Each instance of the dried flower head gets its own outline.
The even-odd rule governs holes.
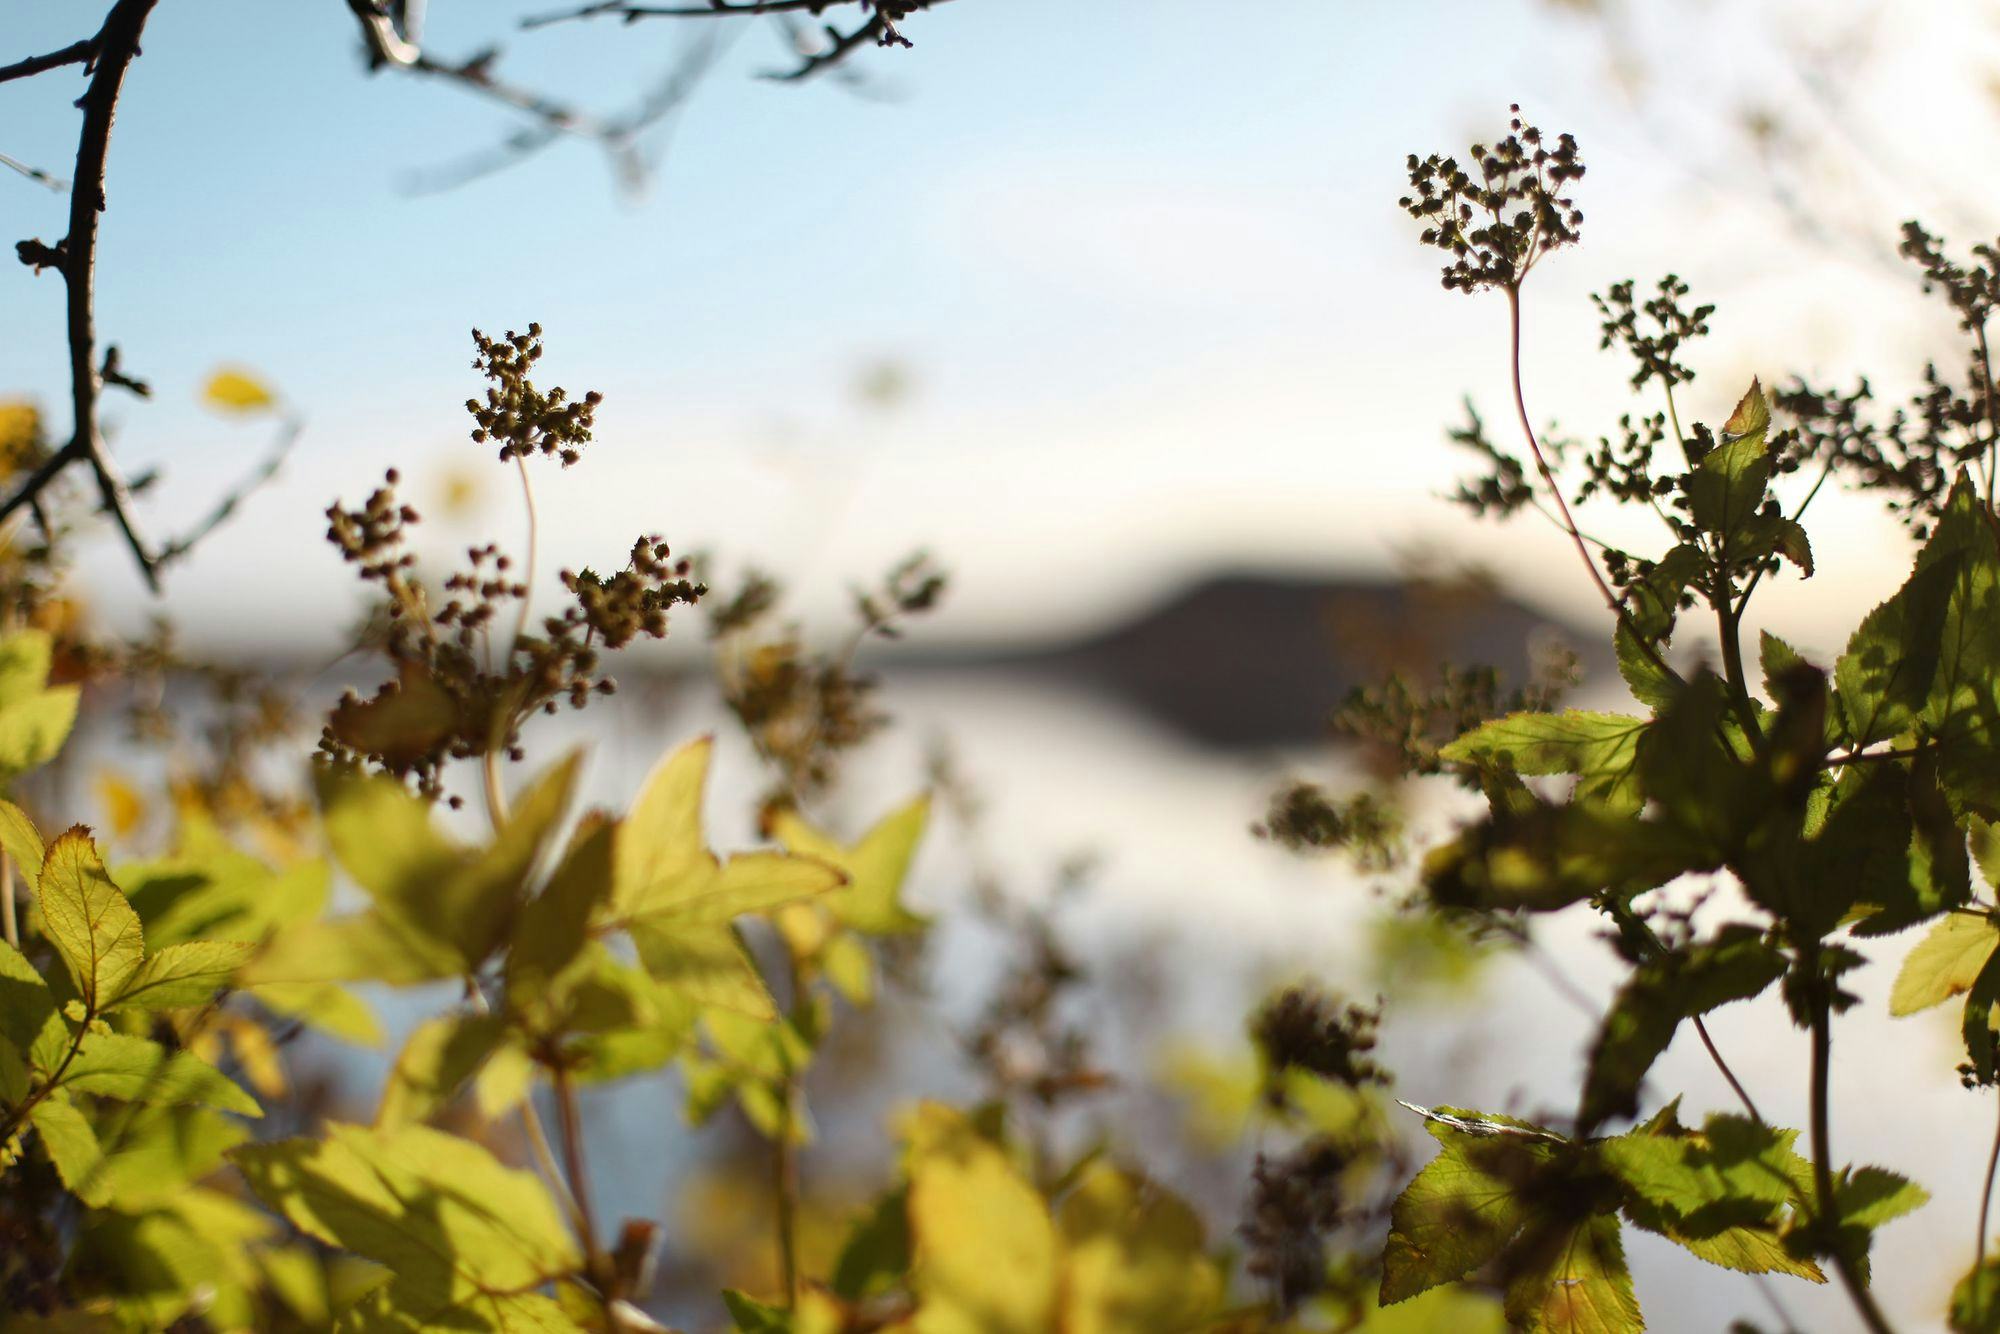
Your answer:
[[[1407,166],[1412,193],[1399,200],[1404,210],[1423,225],[1420,242],[1444,251],[1451,259],[1441,272],[1445,288],[1470,292],[1491,286],[1516,289],[1535,263],[1550,251],[1579,240],[1582,215],[1563,189],[1586,172],[1573,137],[1565,132],[1551,146],[1540,130],[1523,122],[1518,105],[1511,108],[1510,134],[1494,146],[1472,145],[1470,171],[1454,157],[1409,155]]]
[[[470,435],[475,443],[499,442],[499,460],[523,459],[535,453],[559,457],[564,468],[578,462],[582,448],[591,440],[594,412],[602,397],[595,391],[587,392],[580,401],[571,401],[560,385],[543,393],[528,378],[544,351],[539,324],[531,323],[525,335],[509,330],[503,339],[491,339],[476,329],[472,332],[477,352],[473,366],[490,380],[484,402],[469,399],[465,405],[477,424]]]

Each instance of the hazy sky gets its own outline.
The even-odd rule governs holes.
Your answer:
[[[560,561],[613,564],[639,530],[794,573],[820,601],[922,543],[960,572],[949,624],[962,634],[1054,633],[1217,561],[1390,565],[1403,553],[1463,549],[1500,563],[1533,597],[1582,609],[1584,589],[1554,535],[1525,526],[1482,534],[1435,500],[1456,465],[1441,438],[1464,390],[1505,421],[1503,306],[1444,294],[1396,205],[1406,150],[1450,149],[1502,129],[1509,100],[1585,141],[1586,248],[1551,261],[1528,295],[1533,411],[1595,434],[1620,410],[1621,366],[1599,355],[1587,291],[1675,267],[1725,306],[1687,413],[1719,419],[1749,378],[1804,363],[1835,370],[1941,327],[1909,286],[1804,245],[1710,119],[1636,118],[1607,77],[1606,28],[1534,3],[1395,6],[1280,0],[1239,7],[1166,0],[967,0],[909,22],[915,51],[870,53],[864,67],[892,99],[752,79],[784,58],[768,28],[745,28],[688,110],[648,194],[621,201],[595,149],[568,143],[514,169],[443,194],[410,195],[408,177],[496,142],[515,122],[453,87],[365,70],[343,5],[167,0],[156,14],[117,123],[102,251],[100,329],[160,396],[114,409],[123,458],[168,472],[148,518],[165,530],[263,449],[262,430],[206,416],[195,387],[217,363],[247,363],[283,389],[310,425],[288,473],[173,579],[172,600],[198,627],[265,634],[346,623],[346,577],[313,537],[329,499],[362,497],[388,462],[401,463],[421,504],[457,469],[488,484],[479,525],[513,531],[509,478],[464,439],[470,327],[545,324],[551,377],[608,395],[587,464],[542,486],[550,546]],[[539,6],[434,2],[428,39],[443,57],[504,40],[503,74],[609,111],[673,64],[689,26],[588,24],[520,34],[510,20]],[[1630,21],[1685,98],[1790,96],[1761,43],[1784,7],[1692,5],[1707,26],[1678,25],[1655,4]],[[0,267],[0,391],[63,402],[60,288]],[[0,150],[62,173],[74,150],[73,73],[0,86]],[[1894,531],[1858,508],[1838,518],[1821,588],[1883,569]],[[1957,104],[1935,73],[1913,96],[1894,63],[1921,53],[1921,31],[1878,51],[1899,116],[1924,125]],[[10,5],[8,50],[52,48],[82,33],[69,0]],[[0,219],[8,235],[60,235],[62,199],[5,174]],[[143,602],[109,542],[88,563],[105,605],[130,615]],[[883,361],[906,368],[912,389],[893,412],[863,404],[856,382]],[[1797,606],[1829,627],[1849,615],[1837,586]],[[476,528],[435,525],[455,545]]]

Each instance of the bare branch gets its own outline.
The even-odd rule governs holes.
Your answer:
[[[0,508],[0,519],[24,505],[35,505],[44,487],[69,464],[86,461],[94,473],[104,509],[116,522],[151,591],[159,591],[157,566],[132,516],[128,489],[111,459],[98,423],[98,400],[104,381],[97,358],[94,319],[94,285],[99,216],[105,207],[105,173],[112,127],[125,73],[139,53],[140,33],[158,0],[117,0],[85,54],[94,60],[92,77],[80,104],[84,113],[70,206],[68,234],[57,247],[25,242],[17,247],[24,262],[57,270],[65,281],[72,395],[72,434],[69,442],[32,474]],[[117,375],[116,357],[107,357],[106,369]],[[120,375],[117,382],[135,383]]]
[[[495,77],[494,71],[500,52],[491,47],[459,62],[444,61],[427,54],[381,0],[346,0],[361,26],[371,64],[452,82],[481,97],[533,118],[538,124],[508,137],[495,149],[478,155],[468,165],[438,173],[441,184],[419,184],[418,189],[445,188],[510,166],[566,135],[595,143],[607,153],[621,182],[629,189],[644,178],[644,162],[630,141],[639,129],[670,112],[680,99],[648,115],[644,109],[659,101],[655,94],[634,115],[604,118]],[[404,8],[405,18],[421,11]],[[670,87],[678,78],[678,72],[669,75]]]
[[[605,119],[601,144],[610,157],[622,189],[637,194],[651,174],[657,153],[643,152],[638,139],[653,127],[671,123],[683,109],[726,45],[712,31],[686,50],[656,86],[629,113]],[[544,124],[521,128],[493,147],[408,178],[405,187],[420,194],[454,188],[512,167],[562,139],[562,133]]]
[[[830,23],[824,26],[825,48],[802,54],[801,63],[793,69],[767,76],[779,81],[801,82],[840,64],[864,45],[908,47],[912,44],[896,25],[912,13],[928,10],[948,0],[709,0],[705,3],[646,4],[623,0],[597,0],[581,6],[525,18],[521,26],[531,29],[561,23],[600,18],[616,18],[628,24],[645,18],[677,18],[780,17],[804,14],[818,16],[831,9],[852,4],[868,12],[868,18],[846,33]]]
[[[10,65],[0,66],[0,83],[31,76],[56,68],[72,64],[86,63],[92,59],[102,35],[79,41],[61,49],[44,55],[28,58]]]

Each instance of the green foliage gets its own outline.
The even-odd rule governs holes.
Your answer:
[[[1484,513],[1540,512],[1568,537],[1606,603],[1617,665],[1643,715],[1538,709],[1464,723],[1433,752],[1447,772],[1485,797],[1485,810],[1421,858],[1419,906],[1525,940],[1536,916],[1585,905],[1603,918],[1627,971],[1591,1047],[1573,1127],[1560,1130],[1478,1113],[1419,1109],[1443,1150],[1397,1196],[1379,1272],[1385,1305],[1455,1282],[1484,1281],[1502,1289],[1514,1329],[1632,1331],[1643,1326],[1618,1239],[1622,1224],[1657,1233],[1715,1266],[1824,1283],[1835,1270],[1862,1326],[1877,1334],[1893,1328],[1868,1286],[1872,1234],[1926,1203],[1925,1191],[1888,1168],[1839,1166],[1827,1141],[1835,1018],[1859,1001],[1843,978],[1869,960],[1848,942],[1923,927],[1888,997],[1891,1014],[1910,1015],[1964,995],[1965,1084],[1990,1091],[2000,1080],[2000,907],[1989,897],[2000,855],[1990,822],[2000,815],[2000,495],[2000,409],[1984,357],[1993,290],[1987,247],[1965,268],[1913,223],[1902,249],[1953,305],[1975,346],[1975,386],[1963,400],[1932,371],[1927,429],[1963,423],[1968,441],[1953,446],[1861,420],[1858,403],[1798,388],[1772,398],[1754,380],[1719,427],[1683,424],[1674,389],[1694,379],[1691,351],[1714,310],[1683,306],[1689,289],[1670,276],[1641,310],[1629,281],[1597,299],[1605,341],[1634,357],[1634,390],[1658,382],[1663,407],[1584,457],[1581,485],[1564,481],[1569,447],[1535,436],[1524,401],[1515,403],[1532,469],[1476,431],[1492,474],[1460,486]],[[1741,641],[1747,605],[1765,579],[1815,570],[1803,516],[1819,485],[1791,499],[1786,479],[1812,463],[1881,491],[1928,536],[1899,591],[1863,618],[1828,672],[1770,631],[1757,644],[1761,682],[1751,682]],[[1453,251],[1448,289],[1503,288],[1514,313],[1517,394],[1522,261],[1576,241],[1575,222],[1549,191],[1582,172],[1567,139],[1560,179],[1523,185],[1510,174],[1518,152],[1474,149],[1488,184],[1445,158],[1409,162],[1423,242]],[[1811,1042],[1805,1054],[1813,1162],[1794,1149],[1798,1133],[1769,1125],[1702,1025],[1705,1013],[1774,990]],[[1601,1129],[1648,1106],[1654,1063],[1692,1026],[1747,1114],[1709,1113],[1696,1131],[1679,1124],[1677,1098],[1623,1134]],[[1656,555],[1591,544],[1571,508],[1597,499],[1649,510],[1665,529]],[[1994,1329],[1997,1286],[1985,1261],[1953,1295],[1954,1329]],[[1708,612],[1721,661],[1713,668],[1670,651],[1686,618]],[[1715,925],[1688,893],[1699,875],[1745,919]],[[1478,233],[1480,211],[1505,194],[1526,206]]]

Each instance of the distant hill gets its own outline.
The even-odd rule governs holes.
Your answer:
[[[1066,645],[1013,652],[1002,649],[972,652],[914,644],[892,660],[898,671],[934,666],[1052,676],[1121,698],[1200,744],[1232,750],[1308,744],[1326,737],[1328,719],[1353,687],[1378,679],[1395,666],[1427,675],[1440,662],[1496,665],[1512,683],[1526,678],[1536,638],[1549,635],[1575,648],[1576,635],[1514,601],[1485,589],[1244,574],[1218,575],[1194,584],[1123,624]]]

